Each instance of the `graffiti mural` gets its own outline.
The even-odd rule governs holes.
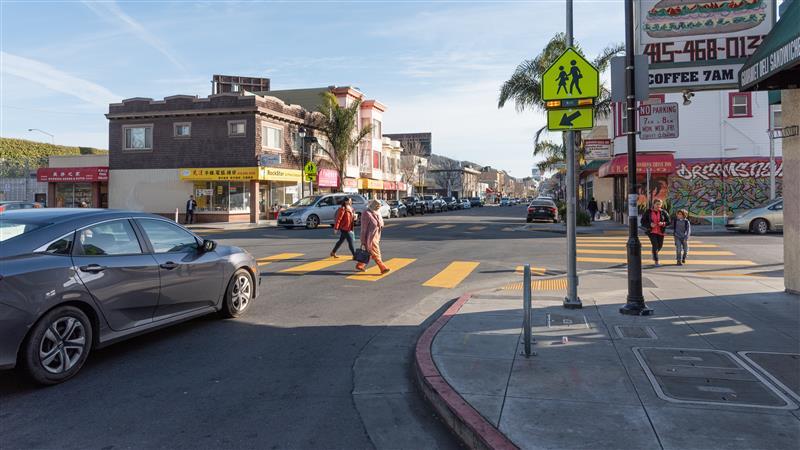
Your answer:
[[[744,157],[746,158],[710,159],[686,159],[676,161],[676,172],[669,177],[670,195],[674,208],[686,208],[694,218],[708,218],[714,216],[730,215],[736,210],[752,208],[762,205],[769,200],[769,158]],[[776,190],[779,196],[782,188],[782,158],[776,158]]]

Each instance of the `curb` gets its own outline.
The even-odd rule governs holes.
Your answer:
[[[457,435],[468,448],[477,449],[519,449],[508,438],[489,422],[451,387],[440,373],[433,360],[431,348],[433,341],[438,333],[446,324],[462,307],[470,298],[472,294],[464,294],[425,330],[417,341],[415,350],[414,367],[417,381],[425,398],[433,407],[452,431]]]

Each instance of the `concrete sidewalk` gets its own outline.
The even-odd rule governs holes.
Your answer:
[[[439,376],[453,392],[466,402],[446,398],[453,417],[445,418],[471,447],[507,446],[492,431],[503,435],[519,448],[590,449],[781,449],[798,448],[800,437],[800,298],[783,292],[783,278],[766,276],[717,277],[665,272],[644,274],[645,298],[655,314],[648,317],[622,316],[618,311],[626,296],[625,271],[609,271],[581,277],[580,295],[585,307],[579,311],[562,308],[563,292],[533,292],[534,357],[522,356],[522,292],[506,289],[487,290],[457,302],[432,335],[429,351],[435,367],[421,376],[435,385]],[[425,345],[417,345],[418,361],[423,360]],[[435,407],[440,399],[426,391]]]

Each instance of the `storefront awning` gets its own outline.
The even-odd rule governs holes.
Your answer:
[[[359,178],[359,188],[366,190],[384,190],[384,184],[382,180],[378,180],[363,178]]]
[[[651,174],[669,174],[674,172],[674,155],[670,153],[637,153],[636,158],[637,174],[646,174],[649,167]],[[612,160],[605,163],[599,167],[598,176],[601,177],[622,176],[627,175],[628,167],[628,160],[626,154],[615,156]]]
[[[800,1],[794,0],[781,15],[780,19],[751,56],[747,59],[739,73],[739,83],[740,91],[752,91],[782,89],[792,89],[800,87],[800,25]]]
[[[586,163],[580,170],[580,176],[582,177],[590,173],[597,172],[603,164],[607,163],[610,159],[596,159],[598,160],[593,160]]]
[[[37,181],[42,182],[92,182],[109,181],[109,176],[108,167],[83,167],[61,168],[41,168],[37,169]]]

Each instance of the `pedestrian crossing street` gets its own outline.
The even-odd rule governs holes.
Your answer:
[[[606,235],[604,236],[581,236],[576,238],[577,263],[594,263],[627,264],[627,236]],[[740,259],[734,252],[720,249],[718,245],[692,239],[689,243],[689,250],[686,264],[694,266],[752,266],[757,264],[749,259]],[[677,265],[674,238],[670,236],[665,236],[663,247],[659,254],[659,262],[663,265]],[[642,247],[642,264],[654,264],[651,254],[651,245],[647,236],[639,236]]]

